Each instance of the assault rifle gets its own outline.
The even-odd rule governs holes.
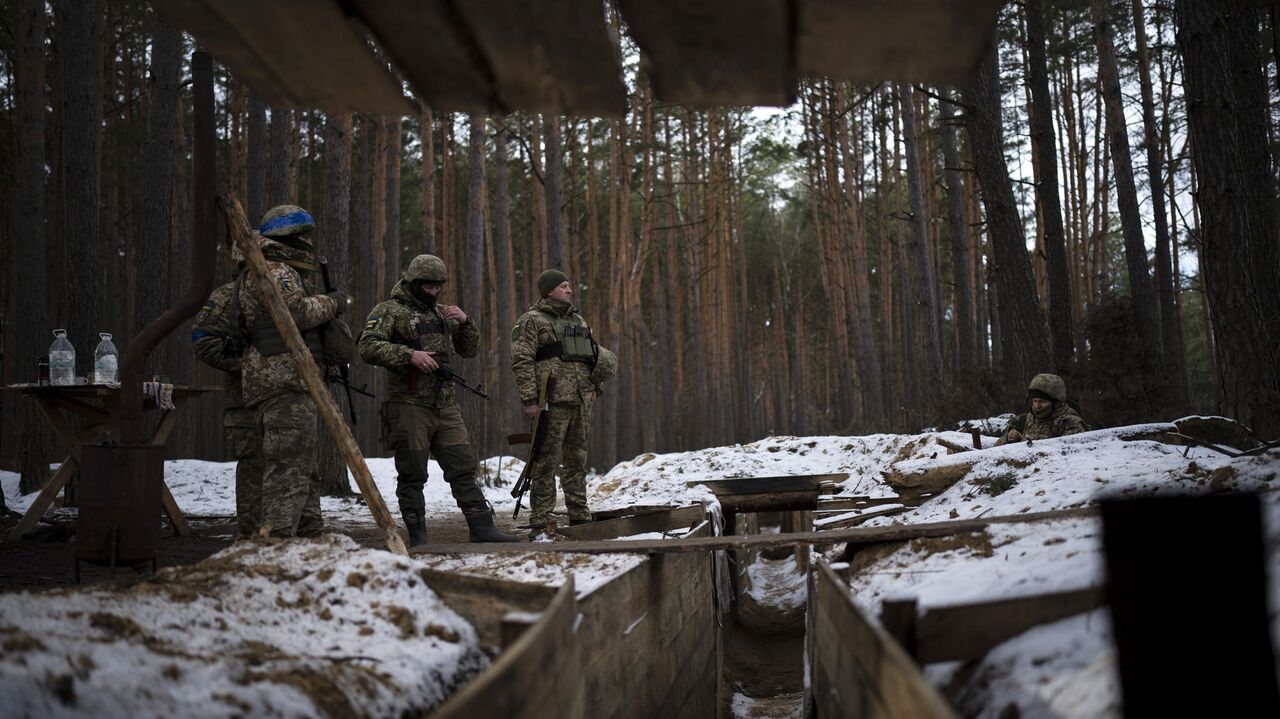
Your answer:
[[[490,397],[484,390],[482,384],[478,383],[473,386],[463,377],[454,372],[448,365],[437,360],[437,369],[431,373],[443,381],[450,381],[486,400]],[[427,333],[427,326],[425,321],[419,321],[417,328],[419,337],[409,344],[412,349],[422,351],[422,342],[421,337]],[[409,391],[416,392],[418,370],[410,365],[407,382]],[[433,360],[436,356],[432,352]]]
[[[555,387],[556,378],[549,374],[543,380],[540,386],[538,412],[532,423],[533,429],[530,441],[530,448],[529,457],[511,492],[516,501],[512,517],[516,518],[522,506],[523,495],[528,491],[531,483],[531,474],[533,466],[541,456],[542,449],[549,420],[550,398]]]
[[[357,418],[352,397],[352,388],[350,384],[349,364],[342,364],[337,366],[339,382],[345,390],[348,404],[349,414],[353,426],[357,425]],[[331,280],[326,257],[320,256],[317,260],[326,294],[336,289]],[[366,392],[360,391],[367,396],[372,397],[373,395]],[[333,321],[340,321],[336,317]]]
[[[329,383],[342,385],[348,394],[348,399],[350,402],[350,393],[354,393],[372,399],[376,399],[376,395],[368,390],[366,385],[359,387],[354,386],[344,379],[336,368],[330,367],[324,378]]]

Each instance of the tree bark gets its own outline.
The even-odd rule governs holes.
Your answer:
[[[992,250],[991,278],[998,290],[991,303],[999,320],[1002,351],[1001,372],[1005,386],[1011,393],[1034,374],[1050,366],[1049,344],[1045,322],[1035,290],[1032,270],[1003,152],[1003,136],[997,54],[993,46],[985,53],[968,94],[973,109],[968,123],[976,171],[980,185]]]
[[[1173,272],[1170,231],[1168,225],[1164,195],[1164,174],[1162,170],[1160,126],[1156,123],[1154,98],[1142,0],[1132,0],[1132,4],[1143,115],[1143,142],[1147,155],[1148,177],[1156,239],[1156,280],[1163,353],[1167,365],[1166,370],[1172,377],[1172,397],[1176,405],[1185,406],[1187,398],[1187,381],[1185,355],[1179,317],[1175,303],[1175,285],[1178,281]]]
[[[17,6],[15,80],[16,90],[15,107],[19,172],[16,203],[16,244],[14,260],[22,275],[14,277],[21,289],[12,293],[15,300],[13,316],[22,320],[10,323],[16,356],[12,358],[14,370],[8,380],[19,382],[35,382],[38,357],[46,356],[51,337],[46,299],[47,277],[45,270],[46,234],[46,214],[45,197],[47,177],[45,154],[46,128],[45,56],[44,43],[47,20],[44,0],[22,0]],[[32,400],[21,399],[16,410],[5,413],[16,422],[12,429],[20,435],[17,458],[20,477],[20,491],[24,494],[39,490],[48,481],[52,446]]]
[[[349,254],[350,221],[349,212],[351,188],[351,144],[352,116],[348,113],[328,116],[325,123],[324,148],[324,191],[322,224],[318,228],[317,249],[326,258],[330,277],[335,287],[351,292],[348,282],[351,277]],[[348,496],[352,494],[346,465],[335,443],[322,441],[317,465],[321,491],[324,496]],[[350,414],[347,394],[335,385],[329,386],[337,405],[347,418]],[[353,323],[361,319],[355,313],[349,311],[333,321]],[[365,422],[374,422],[377,418],[366,414]]]
[[[267,184],[268,151],[267,136],[267,105],[261,97],[254,94],[249,98],[247,126],[247,208],[250,221],[255,228],[259,225],[268,207]]]
[[[1115,177],[1115,185],[1124,241],[1127,272],[1139,338],[1143,346],[1144,360],[1143,377],[1148,396],[1153,398],[1164,383],[1160,377],[1162,349],[1160,328],[1142,229],[1123,105],[1111,24],[1110,9],[1106,0],[1090,0],[1099,60],[1099,77],[1106,114],[1106,126]]]
[[[272,106],[269,139],[269,150],[268,207],[289,203],[290,127],[291,110]]]
[[[498,379],[497,414],[502,432],[521,426],[518,410],[520,403],[514,387],[514,377],[511,371],[511,347],[509,334],[515,325],[516,302],[514,287],[515,274],[510,221],[510,201],[507,136],[508,131],[505,120],[495,137],[492,201],[493,245],[496,283],[495,299],[498,328]]]
[[[1053,126],[1053,104],[1049,90],[1043,0],[1027,0],[1025,5],[1029,64],[1029,80],[1031,99],[1030,116],[1031,138],[1040,173],[1036,191],[1040,206],[1047,263],[1048,313],[1054,368],[1060,372],[1068,371],[1072,362],[1074,350],[1072,327],[1070,284],[1063,221],[1059,192],[1057,151]]]
[[[564,250],[565,242],[564,238],[563,191],[563,153],[561,147],[560,117],[555,115],[546,115],[544,124],[545,142],[546,192],[545,192],[547,231],[547,266],[559,268],[567,272]]]
[[[918,301],[924,338],[923,386],[921,409],[925,412],[935,412],[943,392],[943,366],[938,307],[939,303],[938,290],[926,227],[928,222],[924,207],[921,166],[917,133],[914,92],[910,85],[898,82],[896,95],[902,110],[911,219],[912,244],[919,297]]]
[[[951,253],[955,303],[954,310],[957,345],[956,370],[960,381],[977,367],[972,285],[970,281],[971,263],[964,208],[965,201],[956,127],[958,121],[950,91],[942,91],[940,106],[940,121],[944,161],[944,176],[947,193],[947,222]]]
[[[432,109],[422,102],[420,115],[422,151],[421,172],[421,208],[423,232],[422,253],[437,254],[435,231],[436,216],[435,197],[435,147]]]
[[[1267,92],[1257,53],[1258,11],[1250,6],[1178,0],[1175,4],[1178,45],[1184,60],[1184,79],[1194,164],[1200,187],[1196,199],[1201,211],[1201,239],[1207,291],[1221,379],[1220,389],[1226,409],[1267,439],[1280,436],[1280,283],[1280,246],[1277,242],[1274,209],[1275,190],[1267,134]]]
[[[181,65],[181,31],[157,22],[152,42],[147,140],[144,151],[143,200],[143,221],[137,262],[142,280],[137,288],[136,327],[140,331],[158,317],[169,305],[171,247],[173,243],[172,221],[178,87]],[[154,374],[171,375],[166,343],[156,344],[143,375],[148,378]],[[95,343],[78,350],[91,359]]]

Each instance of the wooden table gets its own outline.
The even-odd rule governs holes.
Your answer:
[[[4,386],[3,391],[18,393],[31,398],[66,448],[68,454],[9,536],[16,541],[34,527],[80,464],[83,443],[118,440],[120,388],[101,385],[44,386],[28,384]],[[161,410],[161,419],[148,444],[163,445],[176,425],[178,415],[176,408],[188,399],[212,391],[221,391],[221,386],[175,386],[172,397],[175,410]],[[178,535],[188,534],[190,530],[167,485],[162,484],[162,503]],[[68,419],[74,414],[88,419],[88,425],[78,433]],[[159,409],[154,399],[143,400],[145,409]]]

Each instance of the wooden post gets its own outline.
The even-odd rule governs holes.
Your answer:
[[[304,383],[334,441],[355,478],[365,501],[384,536],[388,549],[397,554],[408,555],[407,549],[397,530],[395,522],[378,490],[355,440],[344,421],[340,410],[329,392],[311,353],[307,348],[276,284],[270,281],[266,261],[252,234],[242,206],[231,192],[219,196],[219,207],[226,221],[228,231],[246,259],[249,275],[284,341]]]
[[[906,653],[914,659],[917,654],[916,648],[918,607],[916,597],[882,601],[880,621],[887,634],[895,639]]]

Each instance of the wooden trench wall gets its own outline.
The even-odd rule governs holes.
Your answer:
[[[465,719],[484,717],[605,717],[715,717],[721,696],[722,638],[717,613],[712,552],[653,555],[582,597],[576,596],[572,581],[556,588],[441,572],[429,573],[427,583],[453,608],[477,626],[483,645],[504,647],[492,665],[442,705],[432,716]],[[601,531],[615,531],[617,536],[667,529],[689,529],[693,508],[646,515],[641,523],[610,519],[611,527],[575,526],[599,539]],[[698,525],[688,536],[712,536],[712,527],[697,507]]]
[[[806,715],[821,717],[859,717],[870,719],[897,717],[956,717],[955,713],[934,687],[927,681],[914,661],[899,644],[865,616],[854,600],[846,582],[823,560],[819,560],[810,575],[805,647],[809,677]]]

